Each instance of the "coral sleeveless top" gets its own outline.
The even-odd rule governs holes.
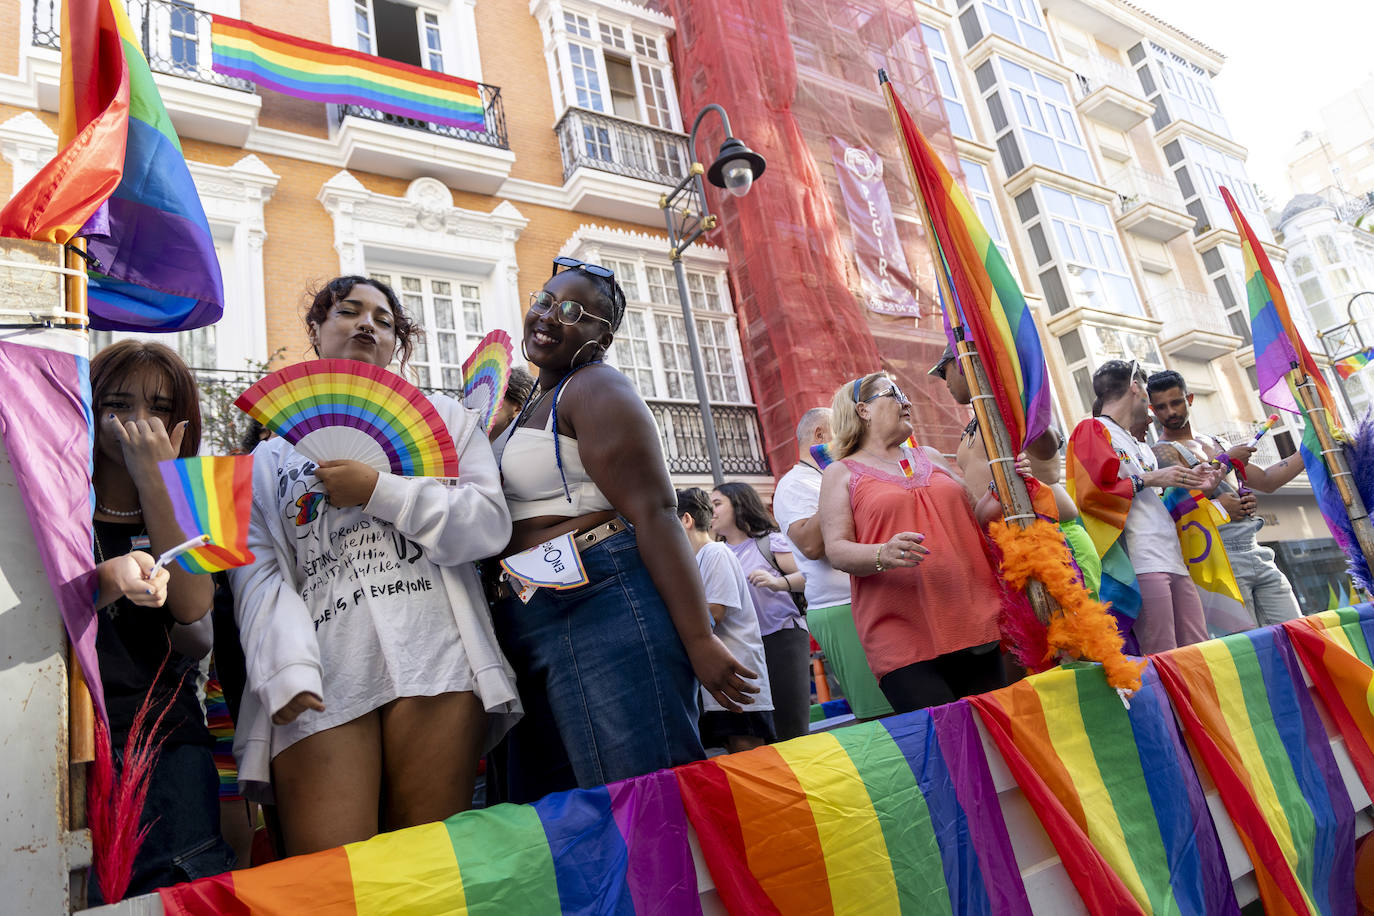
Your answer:
[[[985,644],[999,639],[1000,590],[986,539],[979,529],[965,488],[918,449],[907,451],[914,476],[892,475],[849,459],[843,460],[851,472],[849,491],[857,544],[879,544],[904,531],[920,532],[930,553],[917,567],[892,569],[862,577],[851,577],[853,617],[872,672],[880,678],[901,667],[964,648]]]

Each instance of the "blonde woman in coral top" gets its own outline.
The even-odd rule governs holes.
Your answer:
[[[893,379],[878,371],[847,383],[837,391],[832,403],[834,438],[830,447],[834,462],[824,471],[820,503],[826,555],[832,566],[851,574],[854,619],[867,659],[886,697],[897,713],[945,703],[1005,685],[997,627],[1002,595],[986,541],[975,519],[972,497],[959,476],[935,449],[904,445],[913,432],[909,402]]]

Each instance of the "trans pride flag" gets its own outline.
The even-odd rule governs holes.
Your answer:
[[[985,369],[995,401],[1016,451],[1024,450],[1048,428],[1050,421],[1050,394],[1047,369],[1034,319],[1012,274],[968,200],[903,107],[883,73],[880,81],[900,130],[916,180],[922,214],[934,248],[938,286],[949,326],[963,327],[972,338]]]
[[[1267,404],[1302,416],[1304,426],[1299,449],[1320,511],[1338,544],[1352,557],[1358,554],[1346,509],[1324,460],[1314,423],[1326,421],[1334,432],[1338,415],[1335,402],[1324,378],[1293,324],[1281,287],[1265,252],[1228,189],[1222,186],[1221,193],[1239,232],[1246,273],[1246,287],[1250,311],[1256,371],[1261,400]],[[1298,397],[1296,375],[1306,375],[1315,387],[1320,404],[1326,410],[1322,418],[1310,417]]]
[[[1154,655],[1154,665],[1201,763],[1205,766],[1253,864],[1264,911],[1269,914],[1344,914],[1354,913],[1354,810],[1323,727],[1283,627],[1266,627]]]

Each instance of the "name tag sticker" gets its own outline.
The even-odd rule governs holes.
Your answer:
[[[531,595],[535,588],[543,587],[561,590],[576,588],[588,583],[588,578],[574,541],[575,533],[570,532],[500,561],[501,567],[511,579],[517,593],[526,603],[529,599],[523,594],[527,588]]]

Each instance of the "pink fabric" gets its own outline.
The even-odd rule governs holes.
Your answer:
[[[91,465],[93,448],[88,361],[81,357],[50,349],[4,341],[0,343],[0,375],[8,381],[11,394],[22,391],[22,396],[0,397],[0,428],[44,568],[77,658],[81,663],[97,714],[107,720],[96,650],[95,578],[92,517]]]
[[[1142,598],[1142,605],[1133,627],[1142,656],[1204,641],[1208,636],[1202,604],[1193,581],[1189,576],[1162,572],[1142,573],[1137,576]]]
[[[858,633],[873,673],[880,678],[898,668],[953,651],[998,640],[1001,596],[986,540],[977,526],[965,487],[945,473],[938,473],[920,448],[911,453],[913,477],[887,474],[847,458],[844,462],[851,472],[850,497],[857,543],[879,545],[902,531],[923,532],[929,555],[917,567],[893,569],[862,577],[852,577],[852,608]]]

